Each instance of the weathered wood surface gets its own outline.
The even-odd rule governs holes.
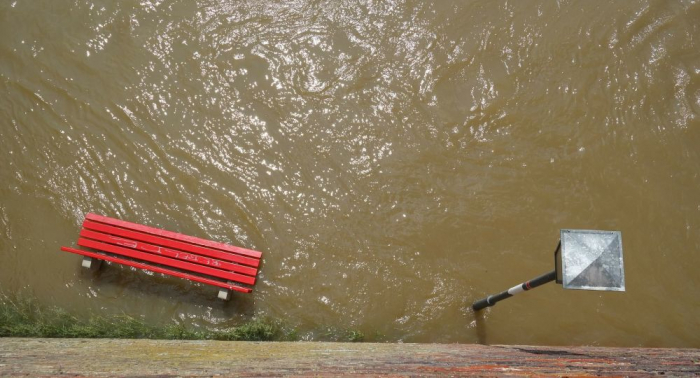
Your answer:
[[[345,375],[434,376],[457,376],[474,375],[485,376],[644,376],[662,374],[673,376],[700,375],[700,349],[646,349],[583,347],[490,346],[455,344],[397,344],[290,342],[263,342],[169,341],[94,339],[36,339],[0,338],[0,375],[7,376],[236,376],[248,377],[269,376],[341,376]]]

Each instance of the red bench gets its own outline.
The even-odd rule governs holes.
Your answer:
[[[231,291],[250,293],[255,283],[262,253],[257,251],[251,250],[155,228],[95,214],[87,213],[77,244],[93,250],[89,251],[67,247],[61,247],[62,251],[78,254],[84,256],[83,266],[87,268],[98,269],[103,260],[141,269],[169,275],[219,287],[219,298],[226,300],[230,299]]]

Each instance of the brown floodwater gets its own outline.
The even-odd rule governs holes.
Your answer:
[[[376,341],[700,347],[700,5],[695,1],[527,1],[505,2],[479,1],[37,1],[1,0],[0,11],[0,292],[32,295],[43,303],[60,305],[77,314],[125,314],[159,324],[181,323],[207,328],[228,326],[257,316],[283,320],[304,339],[321,340],[340,330],[357,330]],[[112,265],[95,274],[80,270],[80,257],[59,251],[61,245],[73,246],[85,213],[93,212],[263,251],[264,261],[253,295],[236,294],[230,303],[218,302],[214,288]],[[477,317],[468,309],[472,301],[553,269],[553,254],[562,228],[622,230],[627,291],[623,293],[572,291],[552,283],[498,304]]]

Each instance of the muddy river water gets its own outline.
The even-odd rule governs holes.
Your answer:
[[[43,303],[59,305],[77,314],[125,314],[157,323],[219,328],[257,317],[280,319],[298,330],[301,339],[320,340],[337,330],[358,330],[375,341],[579,345],[700,347],[700,4],[696,1],[240,1],[41,1],[1,0],[0,5],[0,292],[30,294]],[[81,271],[79,257],[59,251],[61,245],[74,245],[83,216],[89,211],[263,251],[264,261],[253,295],[236,294],[229,304],[216,300],[216,289],[111,265],[96,274]],[[552,283],[499,304],[476,317],[468,308],[472,301],[553,269],[553,255],[562,227],[622,231],[627,291],[623,293],[572,291]]]

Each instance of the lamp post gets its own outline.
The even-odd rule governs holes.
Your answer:
[[[620,231],[604,231],[563,229],[560,233],[560,241],[555,252],[555,270],[515,286],[505,291],[479,300],[473,303],[472,310],[477,311],[494,305],[500,301],[555,280],[566,289],[614,291],[625,291],[621,235]]]

